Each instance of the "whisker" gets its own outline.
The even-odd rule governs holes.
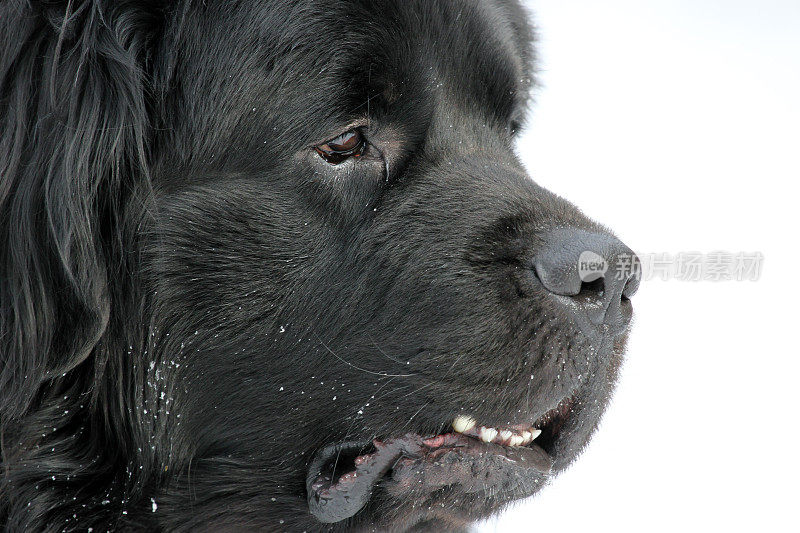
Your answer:
[[[345,360],[338,355],[329,347],[322,340],[315,332],[314,334],[321,345],[332,355],[340,361],[345,364],[357,370],[373,375],[384,377],[411,377],[417,374],[392,374],[385,372],[376,372],[359,367]]]
[[[390,356],[382,350],[370,333],[368,333],[368,335],[373,344],[378,351],[387,358],[399,364],[405,364],[404,362],[394,358]]]
[[[456,358],[456,359],[446,372],[445,372],[439,380],[430,382],[406,394],[401,398],[404,398],[417,393],[426,388],[441,382],[455,367],[465,354],[463,353]]]

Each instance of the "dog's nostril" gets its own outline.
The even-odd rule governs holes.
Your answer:
[[[623,327],[630,319],[630,306],[623,306],[637,291],[641,277],[641,266],[639,260],[633,252],[613,235],[571,228],[563,228],[549,232],[544,237],[544,243],[537,253],[533,269],[542,286],[551,293],[569,298],[568,312],[586,315],[595,325],[605,324]]]
[[[590,282],[582,282],[580,290],[579,295],[599,297],[602,298],[605,288],[605,282],[602,277]]]

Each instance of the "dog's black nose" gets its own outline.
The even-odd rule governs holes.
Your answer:
[[[560,298],[579,320],[587,316],[595,326],[607,325],[616,331],[626,327],[632,315],[632,307],[629,300],[637,291],[641,278],[641,262],[634,252],[618,239],[610,234],[570,228],[559,228],[544,235],[544,243],[537,253],[534,263],[535,274],[547,290],[564,298]]]

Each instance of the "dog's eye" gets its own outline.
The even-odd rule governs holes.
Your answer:
[[[351,157],[358,157],[363,155],[366,144],[364,137],[359,130],[351,130],[333,139],[315,147],[316,152],[329,164],[339,164]]]

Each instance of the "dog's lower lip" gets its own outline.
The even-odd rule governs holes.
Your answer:
[[[328,474],[324,473],[325,465],[335,456],[337,460],[342,452],[360,450],[369,446],[368,442],[348,442],[326,446],[316,454],[308,471],[306,483],[309,510],[319,520],[324,523],[334,523],[350,517],[360,510],[369,501],[374,483],[385,474],[403,450],[401,446],[397,446],[378,456],[377,452],[369,463],[363,461],[355,465],[353,472],[334,479],[335,469]],[[361,478],[356,479],[360,472]]]
[[[494,443],[482,441],[459,433],[452,432],[425,438],[416,434],[408,434],[403,437],[372,441],[373,451],[352,457],[352,465],[345,474],[336,475],[337,465],[346,461],[341,453],[360,451],[368,447],[365,442],[355,441],[327,446],[318,452],[313,459],[306,478],[307,498],[310,512],[323,523],[335,523],[355,515],[369,500],[375,485],[390,469],[415,465],[432,465],[442,468],[437,461],[442,457],[445,465],[451,465],[453,457],[459,460],[481,458],[488,456],[498,457],[511,468],[523,471],[529,470],[540,475],[549,475],[554,460],[540,447],[534,444],[527,446],[504,446]]]
[[[334,523],[353,516],[368,502],[378,481],[392,469],[395,477],[408,477],[407,472],[428,468],[442,468],[441,458],[446,463],[446,477],[458,472],[452,467],[453,462],[474,461],[481,457],[476,464],[494,465],[486,469],[488,474],[494,467],[502,471],[508,467],[485,461],[485,457],[493,457],[518,472],[534,472],[540,476],[548,476],[555,462],[553,446],[577,398],[577,389],[532,423],[513,424],[498,428],[478,425],[473,417],[462,415],[456,416],[452,423],[453,431],[427,436],[412,433],[399,437],[382,440],[345,442],[327,446],[316,453],[307,474],[306,483],[309,511],[323,523]],[[541,435],[541,442],[535,441]]]

